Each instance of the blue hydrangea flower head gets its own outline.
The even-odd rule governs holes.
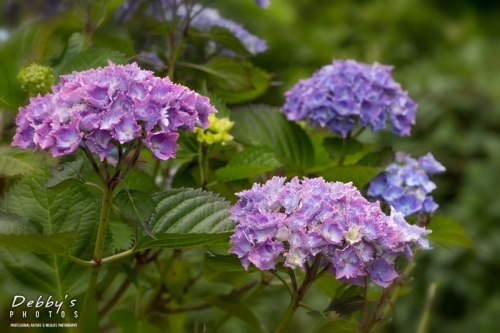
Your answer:
[[[415,124],[416,110],[417,106],[409,96],[391,76],[392,67],[375,63],[371,65],[350,60],[336,60],[331,64],[321,68],[310,78],[300,81],[285,94],[286,100],[282,110],[288,119],[294,121],[306,120],[310,122],[312,126],[328,127],[331,132],[346,137],[356,124],[361,127],[369,127],[373,131],[384,129],[389,121],[392,132],[400,136],[406,136],[410,134],[411,126]]]
[[[441,173],[445,171],[445,167],[434,159],[433,155],[429,153],[416,160],[409,155],[398,151],[395,156],[395,162],[389,165],[387,169],[370,182],[367,195],[373,198],[382,200],[405,216],[416,214],[433,213],[438,207],[430,194],[437,186],[429,179],[429,175]]]
[[[110,63],[107,67],[94,69],[62,76],[58,85],[54,86],[51,93],[31,98],[28,106],[20,108],[16,119],[17,129],[12,145],[37,150],[42,149],[50,152],[55,157],[74,153],[80,145],[84,145],[103,160],[114,147],[140,139],[152,152],[156,158],[163,160],[174,158],[177,146],[178,130],[187,130],[194,131],[195,126],[206,128],[209,126],[208,115],[217,112],[210,104],[208,98],[200,95],[184,86],[172,83],[168,78],[156,78],[152,72],[141,70],[136,64],[124,65],[117,65]]]
[[[378,202],[374,203],[367,201],[351,183],[326,182],[321,178],[299,180],[296,176],[289,182],[285,182],[285,178],[275,177],[263,185],[255,184],[252,189],[237,193],[239,200],[231,209],[231,218],[238,223],[230,240],[233,245],[229,252],[237,254],[246,270],[251,263],[262,270],[275,269],[278,263],[282,263],[285,267],[298,268],[304,271],[317,255],[323,256],[323,267],[328,266],[337,279],[354,284],[364,283],[364,277],[368,275],[376,283],[386,288],[397,275],[394,266],[394,259],[401,253],[411,254],[410,245],[414,243],[424,248],[430,248],[425,237],[430,231],[420,227],[408,224],[401,213],[392,211],[390,216],[385,215],[381,210]]]

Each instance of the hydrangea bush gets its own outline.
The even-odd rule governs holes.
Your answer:
[[[0,212],[0,280],[9,284],[8,292],[63,302],[68,316],[51,319],[76,323],[80,332],[120,331],[177,332],[212,332],[248,325],[248,331],[294,332],[294,312],[309,309],[311,332],[337,331],[375,332],[391,319],[400,288],[408,288],[421,250],[447,239],[430,193],[437,187],[429,178],[446,170],[430,153],[415,160],[403,151],[397,154],[372,142],[355,140],[366,127],[376,132],[388,126],[397,136],[407,136],[415,122],[416,104],[391,76],[391,66],[336,59],[285,93],[283,107],[252,103],[273,85],[271,74],[253,64],[252,57],[272,47],[231,20],[201,1],[168,1],[144,2],[65,4],[59,22],[73,22],[75,16],[81,18],[81,30],[44,27],[48,43],[32,43],[42,48],[27,56],[13,46],[6,52],[18,55],[18,75],[5,75],[10,91],[0,90],[0,103],[18,113],[10,125],[13,140],[0,146],[1,203]],[[285,309],[258,307],[250,300],[263,300],[271,290],[278,304],[289,303]],[[43,82],[52,88],[30,96],[22,89]],[[12,305],[11,324],[21,319]],[[254,1],[262,9],[270,5],[269,1]],[[35,23],[27,23],[30,32],[41,27]],[[296,125],[295,121],[308,121],[312,127]],[[309,293],[315,304],[304,304]],[[272,310],[284,313],[278,321]],[[34,58],[40,65],[29,65]]]

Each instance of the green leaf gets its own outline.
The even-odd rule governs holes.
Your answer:
[[[25,151],[17,148],[2,146],[0,146],[0,176],[8,177],[19,176],[24,174],[30,171],[38,165],[41,159],[41,155],[34,154],[33,152]]]
[[[17,78],[17,75],[20,69],[14,58],[8,53],[6,49],[0,49],[0,108],[3,108],[12,110],[16,110],[27,100],[27,93],[21,89],[21,85]]]
[[[360,190],[381,172],[384,168],[379,168],[367,166],[355,165],[346,165],[344,166],[336,166],[328,168],[323,171],[319,172],[319,175],[323,177],[327,181],[353,182],[354,186],[356,186]]]
[[[94,68],[107,66],[109,60],[116,64],[125,64],[128,59],[122,54],[116,51],[107,49],[88,49],[68,58],[56,67],[54,71],[56,75],[60,75],[72,73],[74,71],[82,71]]]
[[[212,255],[206,252],[204,259],[204,264],[207,268],[216,270],[220,271],[231,272],[238,272],[245,271],[245,269],[242,265],[241,260],[237,256],[233,254],[229,255]],[[258,271],[257,267],[250,265],[248,272]]]
[[[249,76],[252,88],[248,90],[239,92],[231,91],[226,91],[218,87],[214,87],[214,92],[222,99],[227,103],[234,104],[239,104],[249,102],[255,99],[265,93],[270,86],[270,75],[266,72],[260,68],[254,66],[249,63],[246,64],[246,69]]]
[[[250,309],[243,304],[237,299],[231,296],[209,295],[202,297],[205,301],[213,306],[223,310],[229,314],[241,320],[251,327],[255,331],[260,332],[264,332],[264,331],[260,324],[260,321]]]
[[[337,291],[340,287],[344,285],[344,283],[339,280],[336,279],[333,274],[323,274],[319,279],[314,282],[314,286],[322,292],[328,296],[332,298],[336,295]]]
[[[283,164],[278,159],[274,153],[269,148],[260,146],[262,147],[249,147],[233,157],[225,167],[216,170],[217,179],[224,182],[240,179],[244,179],[271,171],[279,167]]]
[[[310,139],[301,127],[294,123],[287,121],[277,108],[264,105],[250,105],[233,110],[230,118],[236,123],[230,132],[235,138],[235,140],[246,144],[258,146],[265,146],[271,149],[281,161],[285,162],[287,166],[302,173],[312,165],[314,161],[314,151]]]
[[[113,248],[116,250],[125,250],[130,249],[133,241],[134,231],[130,225],[125,223],[121,221],[116,221],[110,218],[109,228],[109,232],[110,232],[113,244]]]
[[[141,224],[145,232],[153,238],[155,238],[149,229],[149,221],[151,216],[155,210],[155,203],[150,195],[144,191],[136,190],[130,190],[126,189],[120,191],[115,197],[115,202],[123,214],[127,217]]]
[[[99,29],[93,32],[92,37],[92,44],[93,44],[101,48],[112,49],[121,53],[129,57],[136,55],[135,49],[127,30],[125,28],[116,26],[114,27],[107,26],[107,27]]]
[[[341,316],[348,315],[362,308],[365,304],[365,298],[361,295],[356,295],[349,298],[337,298],[332,300],[332,301],[325,311],[325,312],[330,311],[334,311]]]
[[[360,165],[384,168],[392,162],[394,158],[394,150],[390,147],[385,147],[375,151],[371,152],[362,157],[357,163],[357,165]]]
[[[203,233],[199,234],[195,233],[186,234],[172,233],[166,233],[164,234],[155,234],[156,239],[154,239],[149,236],[142,236],[136,244],[134,248],[135,252],[145,249],[154,248],[163,248],[176,249],[197,247],[220,242],[228,241],[229,237],[232,233],[225,233],[207,234]]]
[[[72,234],[77,233],[78,237],[69,250],[70,254],[83,260],[91,260],[93,252],[99,217],[100,206],[93,197],[81,184],[62,190],[48,190],[43,187],[50,173],[48,168],[40,168],[28,174],[11,187],[0,204],[0,209],[7,213],[21,216],[41,226],[45,236],[64,234],[69,236],[63,243],[66,247],[70,245]],[[89,269],[59,256],[52,254],[37,254],[2,248],[0,252],[0,260],[2,267],[0,273],[8,284],[28,294],[40,295],[40,293],[51,295],[57,299],[64,299],[64,295],[77,295],[84,291],[89,277]]]
[[[0,246],[11,249],[33,253],[42,254],[52,254],[61,256],[65,256],[75,242],[78,234],[74,232],[66,232],[53,235],[31,234],[10,235],[0,234]]]
[[[157,235],[165,233],[178,233],[182,234],[193,233],[205,233],[209,234],[230,231],[234,228],[234,222],[229,219],[229,207],[230,203],[210,192],[203,191],[200,189],[174,189],[153,195],[153,199],[156,204],[156,211],[150,221],[150,228],[153,234]]]
[[[215,41],[217,42],[226,48],[239,54],[245,57],[253,56],[235,35],[228,29],[223,27],[217,26],[212,26],[208,32],[199,34],[198,35]]]
[[[238,92],[254,89],[248,69],[252,65],[249,63],[242,60],[229,57],[213,57],[208,62],[203,65],[188,63],[182,63],[182,65],[200,70],[208,74],[212,83],[215,84],[218,89],[225,91]]]
[[[446,247],[448,245],[454,245],[466,248],[473,248],[474,244],[468,235],[465,226],[449,217],[438,215],[432,217],[428,228],[432,230],[431,234],[427,235],[427,237],[430,241],[442,246]]]
[[[13,235],[34,234],[38,234],[42,232],[43,228],[40,224],[30,221],[25,217],[7,213],[0,210],[0,235]]]
[[[358,152],[363,148],[363,144],[358,141],[354,139],[345,139],[334,137],[326,137],[323,142],[323,146],[330,156],[333,159],[345,156],[354,154]]]
[[[149,174],[142,170],[138,168],[132,168],[125,178],[125,182],[130,189],[139,189],[149,194],[152,194],[160,191],[159,186],[155,183],[153,178]],[[122,189],[122,184],[116,188],[118,189]]]
[[[63,189],[74,186],[78,184],[84,184],[84,181],[80,174],[83,166],[84,160],[83,156],[80,156],[74,161],[66,163],[60,164],[54,167],[50,167],[52,175],[48,180],[44,187],[48,189]]]

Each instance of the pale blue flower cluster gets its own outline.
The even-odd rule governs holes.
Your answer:
[[[422,237],[431,232],[416,225],[408,224],[401,213],[392,210],[390,217],[381,212],[379,202],[373,203],[368,202],[351,183],[325,182],[322,178],[304,179],[293,178],[290,182],[285,183],[285,178],[275,177],[263,185],[255,184],[252,189],[238,193],[239,200],[231,210],[231,218],[238,223],[230,241],[233,245],[230,251],[238,256],[246,270],[251,263],[262,270],[273,270],[280,261],[285,267],[305,269],[305,265],[310,265],[316,256],[322,255],[322,267],[328,266],[338,279],[350,283],[363,285],[365,276],[369,276],[377,284],[387,287],[398,275],[394,268],[394,260],[401,252],[411,256],[410,244],[417,243],[423,248],[429,248],[427,240]]]
[[[61,77],[59,84],[53,87],[53,92],[45,95],[31,98],[29,106],[20,108],[16,121],[18,128],[12,144],[24,149],[31,148],[49,151],[56,157],[73,153],[82,144],[102,159],[116,146],[140,139],[158,159],[165,160],[175,156],[178,135],[177,130],[187,130],[194,131],[194,126],[208,128],[208,115],[216,112],[208,98],[200,95],[184,86],[172,83],[168,78],[156,78],[152,72],[142,70],[135,64],[121,66],[110,63],[107,67],[72,73]]]
[[[384,129],[388,120],[390,122],[392,131],[397,135],[406,136],[410,134],[411,127],[415,122],[415,118],[417,105],[409,98],[407,92],[403,91],[398,83],[394,81],[391,75],[392,67],[377,63],[370,65],[350,60],[345,61],[336,60],[330,65],[324,66],[308,79],[302,80],[286,93],[286,102],[282,110],[288,119],[294,121],[307,120],[314,126],[328,127],[331,132],[346,137],[356,124],[362,127],[369,127],[373,131]]]
[[[395,158],[395,162],[389,165],[386,170],[373,179],[370,184],[368,190],[368,196],[385,201],[388,205],[393,207],[405,216],[416,214],[429,213],[433,213],[438,207],[429,193],[433,191],[436,187],[435,183],[429,180],[429,175],[439,174],[445,171],[445,167],[434,159],[433,155],[429,153],[416,160],[409,155],[401,152],[397,152]]]

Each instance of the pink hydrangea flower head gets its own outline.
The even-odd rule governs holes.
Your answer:
[[[194,126],[208,128],[208,115],[217,111],[211,106],[208,98],[200,95],[184,86],[173,83],[167,78],[156,78],[152,72],[139,69],[138,64],[116,65],[110,62],[108,66],[62,76],[59,84],[53,87],[52,93],[31,98],[28,106],[20,108],[16,121],[18,127],[12,145],[25,149],[30,148],[50,151],[55,157],[74,153],[80,145],[84,145],[93,153],[97,154],[102,161],[115,146],[130,143],[135,140],[141,140],[152,152],[156,158],[163,160],[175,157],[177,145],[178,130],[187,130],[194,131]]]
[[[374,203],[367,201],[351,183],[325,182],[323,178],[303,179],[294,178],[285,184],[285,178],[275,177],[263,185],[255,184],[252,189],[237,193],[239,200],[231,209],[231,218],[238,223],[230,241],[233,245],[229,252],[236,254],[247,269],[251,263],[262,270],[275,269],[278,263],[282,263],[285,267],[305,269],[306,265],[311,263],[318,254],[323,256],[323,266],[329,265],[336,278],[346,282],[359,284],[368,275],[376,284],[386,287],[398,276],[394,268],[394,258],[403,253],[408,254],[410,245],[415,243],[424,248],[429,248],[427,241],[423,236],[427,235],[430,231],[415,225],[408,224],[401,213],[393,211],[389,217],[383,213],[378,202]]]

